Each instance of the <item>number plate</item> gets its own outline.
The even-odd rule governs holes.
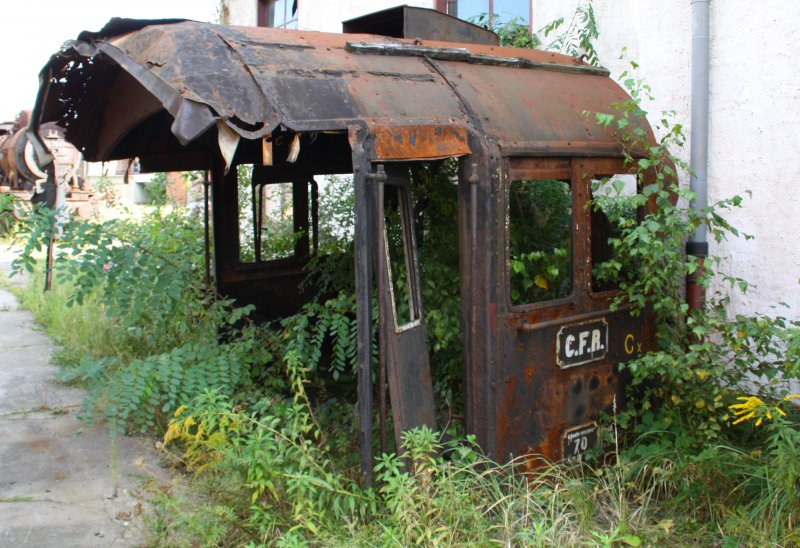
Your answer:
[[[563,437],[563,450],[562,457],[566,460],[580,460],[585,452],[597,446],[598,440],[598,427],[596,423],[589,423],[565,431]]]
[[[562,326],[557,333],[556,348],[557,362],[560,368],[564,369],[603,359],[607,355],[608,343],[608,326],[605,318],[576,324]]]

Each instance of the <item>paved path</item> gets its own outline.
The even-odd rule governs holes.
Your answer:
[[[76,419],[84,391],[52,382],[59,368],[49,363],[54,344],[35,325],[29,312],[19,309],[16,299],[8,291],[0,290],[0,547],[32,546],[37,547],[131,546],[142,543],[141,484],[148,478],[163,481],[169,477],[160,466],[151,438],[121,437],[112,440],[103,426],[79,431],[84,427]],[[8,252],[0,252],[0,271],[6,270],[9,261]]]

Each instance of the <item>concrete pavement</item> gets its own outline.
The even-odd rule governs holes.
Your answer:
[[[29,311],[20,310],[14,295],[0,289],[0,547],[32,546],[37,547],[131,546],[143,543],[141,485],[146,480],[169,481],[168,473],[161,465],[150,438],[117,436],[114,440],[103,426],[87,429],[76,418],[83,396],[82,390],[65,386],[53,381],[59,368],[49,363],[54,344],[36,326]],[[8,252],[0,253],[0,271],[5,270],[10,260]]]

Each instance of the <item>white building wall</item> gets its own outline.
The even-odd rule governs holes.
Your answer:
[[[257,23],[257,6],[258,0],[220,0],[223,7],[222,12],[227,19],[226,23],[231,25],[244,26],[255,26]]]
[[[800,233],[800,188],[800,65],[795,58],[800,46],[800,2],[769,0],[756,3],[739,0],[711,0],[710,132],[709,137],[709,202],[752,190],[752,199],[746,200],[744,208],[725,214],[735,227],[755,236],[755,240],[736,239],[711,245],[711,252],[725,258],[727,271],[757,285],[743,296],[734,291],[731,313],[768,312],[800,319],[800,248],[792,238]],[[651,86],[656,100],[646,105],[655,126],[662,110],[673,110],[690,138],[691,0],[594,0],[594,6],[600,34],[596,44],[602,64],[610,69],[615,79],[634,59],[640,66],[639,73]],[[535,29],[560,16],[571,16],[578,0],[534,0],[533,8]],[[769,308],[782,300],[791,306],[791,310]],[[679,156],[688,161],[689,142]],[[622,48],[627,47],[625,59],[619,59]]]
[[[363,15],[399,5],[406,5],[430,8],[434,7],[434,0],[323,0],[319,1],[305,0],[298,3],[298,29],[337,33],[342,31],[342,22]],[[228,22],[232,25],[254,26],[257,22],[257,0],[221,0],[228,8]]]

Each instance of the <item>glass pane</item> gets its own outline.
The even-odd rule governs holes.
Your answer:
[[[489,0],[458,0],[457,5],[457,17],[463,20],[467,20],[476,24],[480,24],[487,23],[489,7]],[[481,20],[477,19],[482,15],[486,16]]]
[[[596,292],[611,290],[617,287],[614,280],[618,265],[611,263],[614,256],[613,240],[621,237],[624,227],[633,227],[637,222],[637,208],[629,198],[637,193],[637,180],[635,175],[627,174],[619,174],[593,178],[591,182],[592,198],[593,204],[591,214],[592,290]]]
[[[394,304],[396,325],[401,326],[413,322],[420,318],[419,309],[415,297],[416,285],[413,277],[415,272],[411,252],[411,246],[410,221],[404,213],[407,206],[406,201],[408,197],[407,189],[386,185],[384,193],[384,231],[389,273],[392,282],[391,289]]]
[[[280,27],[284,25],[287,20],[287,16],[286,12],[287,6],[287,0],[275,0],[274,4],[274,8],[273,15],[274,13],[273,27]]]
[[[493,5],[493,10],[495,18],[494,25],[506,24],[514,18],[516,23],[527,26],[530,20],[530,0],[494,0]]]
[[[508,212],[510,295],[512,304],[527,304],[568,297],[572,290],[572,193],[568,182],[556,180],[538,180],[512,181],[509,191]]]

